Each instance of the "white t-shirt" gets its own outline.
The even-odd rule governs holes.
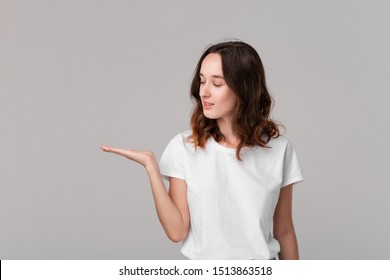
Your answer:
[[[269,259],[277,256],[280,249],[279,243],[272,235],[273,216],[280,192],[280,188],[303,180],[301,170],[293,147],[287,138],[283,136],[272,138],[268,144],[269,148],[243,148],[240,154],[242,161],[236,159],[236,149],[226,147],[216,142],[211,136],[204,149],[198,147],[195,151],[194,144],[185,139],[193,132],[189,130],[175,136],[169,143],[160,159],[160,170],[164,179],[168,180],[173,177],[185,180],[187,185],[187,196],[190,213],[190,230],[182,245],[182,253],[190,259]]]

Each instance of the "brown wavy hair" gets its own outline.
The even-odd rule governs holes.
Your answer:
[[[199,94],[200,84],[200,71],[202,63],[206,56],[211,53],[216,53],[221,56],[223,73],[227,85],[234,93],[238,98],[237,104],[233,114],[233,119],[232,128],[234,133],[240,140],[236,150],[236,158],[241,161],[240,152],[242,148],[246,146],[253,147],[259,146],[266,147],[271,138],[277,138],[281,134],[278,125],[269,116],[274,102],[267,89],[264,68],[261,60],[256,50],[248,44],[241,41],[229,41],[209,46],[201,57],[196,67],[190,90],[191,98],[195,105],[192,114],[191,119],[192,135],[189,137],[196,147],[204,148],[207,140],[212,137],[218,142],[225,139],[218,126],[216,120],[205,117],[203,113],[202,101]]]

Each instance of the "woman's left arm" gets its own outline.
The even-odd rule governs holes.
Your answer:
[[[279,253],[279,259],[284,260],[295,260],[299,259],[298,246],[297,240],[293,223],[292,212],[292,203],[293,185],[291,184],[281,189],[279,199],[275,211],[273,221],[273,233],[275,238],[279,241],[281,249]]]

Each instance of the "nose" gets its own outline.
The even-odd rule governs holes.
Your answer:
[[[210,92],[207,85],[205,84],[202,85],[201,83],[199,90],[199,93],[200,97],[205,98],[205,97],[209,97],[210,96]]]

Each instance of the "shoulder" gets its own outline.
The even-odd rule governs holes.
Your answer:
[[[283,136],[279,136],[279,137],[274,139],[270,142],[272,149],[270,150],[274,150],[275,154],[277,154],[280,159],[283,159],[283,162],[288,165],[291,166],[295,165],[300,171],[296,152],[294,147],[292,143],[287,137]]]
[[[290,141],[286,136],[282,135],[281,135],[276,138],[271,138],[267,145],[272,148],[285,150],[289,144],[290,145],[291,145]]]
[[[269,142],[267,143],[268,149],[266,148],[268,154],[283,158],[294,152],[294,148],[289,138],[283,135],[278,136],[280,137],[275,138],[271,138]]]
[[[171,141],[180,142],[186,142],[190,141],[188,140],[192,134],[192,130],[187,130],[182,132],[181,132],[175,135],[171,140]]]
[[[168,145],[173,146],[181,146],[181,147],[189,145],[191,143],[190,138],[192,134],[192,130],[187,130],[177,134],[172,138],[171,139]]]

